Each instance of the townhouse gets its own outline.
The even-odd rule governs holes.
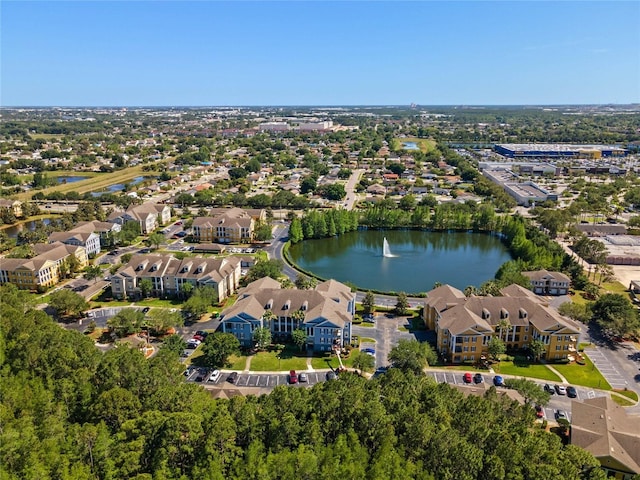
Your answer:
[[[467,297],[459,290],[447,284],[428,292],[423,315],[426,327],[436,331],[437,351],[449,362],[478,362],[488,354],[488,344],[493,337],[501,338],[509,350],[526,349],[532,340],[540,340],[545,344],[546,350],[542,356],[546,360],[559,360],[566,359],[577,351],[581,328],[574,322],[560,315],[532,292],[517,285],[512,285],[502,290],[502,296],[488,297]]]
[[[183,290],[183,285],[188,282],[194,286],[208,286],[214,288],[218,295],[218,299],[222,301],[238,289],[241,273],[241,260],[235,257],[215,258],[189,257],[181,260],[169,255],[135,255],[111,277],[112,295],[117,298],[137,297],[141,295],[141,282],[146,279],[150,280],[153,286],[151,294],[158,296],[169,296],[180,295]]]
[[[267,277],[252,282],[240,292],[238,301],[221,313],[223,331],[234,335],[245,348],[254,346],[253,333],[257,328],[269,328],[274,336],[284,338],[291,337],[293,330],[302,329],[307,333],[307,348],[314,351],[325,352],[343,348],[351,342],[351,326],[355,308],[355,294],[345,285],[334,280],[329,280],[321,283],[313,290],[282,289],[279,282]]]
[[[150,234],[160,226],[166,225],[171,219],[171,211],[170,206],[158,204],[145,203],[145,204],[135,206],[130,208],[124,212],[113,212],[108,218],[108,220],[123,225],[128,222],[137,222],[140,226],[141,234]]]
[[[42,290],[57,284],[62,275],[63,264],[69,265],[71,256],[73,256],[78,270],[85,268],[88,264],[88,256],[85,248],[81,246],[69,245],[58,242],[48,244],[35,244],[33,247],[37,255],[30,259],[15,259],[1,258],[0,263],[0,284],[7,283],[15,284],[18,288],[32,290]]]
[[[266,220],[266,211],[257,209],[251,210],[245,210],[238,208],[232,208],[230,209],[212,209],[210,217],[199,217],[193,220],[193,226],[194,236],[201,243],[219,243],[223,244],[232,243],[249,243],[253,241],[255,230],[257,223]]]
[[[524,276],[530,279],[532,291],[537,294],[542,295],[552,295],[556,296],[561,295],[568,295],[570,284],[570,278],[566,275],[559,272],[550,272],[543,269],[542,270],[527,272],[522,272]]]

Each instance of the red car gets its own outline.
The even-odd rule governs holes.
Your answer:
[[[290,384],[294,384],[298,383],[298,376],[295,370],[291,370],[289,374],[289,382]]]
[[[465,383],[471,383],[472,381],[472,377],[471,373],[468,372],[464,374],[463,379]]]

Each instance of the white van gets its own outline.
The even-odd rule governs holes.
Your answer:
[[[221,373],[219,370],[214,370],[211,374],[208,380],[210,382],[216,382],[220,379]]]

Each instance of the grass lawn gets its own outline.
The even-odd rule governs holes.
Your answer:
[[[235,370],[243,371],[245,369],[246,361],[247,357],[242,355],[233,355],[229,358],[229,363],[230,361],[231,365],[230,369]]]
[[[502,374],[533,378],[555,382],[561,382],[560,378],[553,372],[544,365],[538,364],[530,364],[523,362],[513,362],[501,361],[499,365],[494,365],[495,374]]]
[[[326,369],[331,368],[336,369],[340,366],[337,358],[334,354],[327,354],[320,357],[313,357],[311,363],[314,369]],[[353,354],[348,358],[342,358],[342,362],[345,367],[352,368],[354,355]],[[354,353],[358,352],[355,349],[353,352]]]
[[[375,324],[370,322],[362,322],[358,323],[353,323],[353,326],[368,328],[374,328],[375,326]]]
[[[184,300],[180,299],[166,299],[150,298],[144,300],[135,302],[137,307],[138,306],[158,307],[165,308],[180,308],[184,304]]]
[[[436,142],[432,140],[415,137],[408,137],[404,138],[393,138],[393,146],[395,150],[402,150],[402,144],[408,142],[413,142],[417,144],[420,150],[424,153],[428,152],[434,149],[436,145]]]
[[[578,385],[601,389],[604,390],[611,390],[611,387],[599,371],[595,367],[587,355],[583,355],[584,359],[585,365],[578,365],[577,363],[567,364],[554,364],[553,367],[573,385]]]
[[[619,282],[614,282],[604,283],[599,287],[602,289],[610,293],[616,293],[623,294],[623,295],[628,293],[628,288],[624,285]]]
[[[638,395],[635,391],[629,390],[613,389],[612,391],[624,396],[636,402],[638,401]]]
[[[376,341],[374,338],[366,337],[360,337],[360,339],[359,339],[361,343],[376,343]]]
[[[633,406],[637,403],[622,397],[620,397],[617,395],[611,395],[612,400],[619,405],[623,407]]]
[[[260,352],[255,355],[251,362],[251,371],[277,371],[300,370],[306,370],[306,356],[300,356],[297,347],[291,346],[286,346],[284,350],[280,353],[280,359],[278,351],[266,352]]]

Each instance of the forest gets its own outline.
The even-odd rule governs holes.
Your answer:
[[[491,388],[485,397],[465,396],[450,387],[395,367],[372,381],[350,372],[310,388],[278,387],[269,395],[214,399],[202,386],[186,383],[176,351],[166,347],[147,360],[139,351],[122,345],[102,353],[86,335],[59,327],[47,314],[35,308],[35,297],[9,285],[0,288],[0,478],[7,479],[293,479],[533,479],[602,479],[605,475],[592,455],[574,446],[564,445],[559,436],[536,426],[533,408],[508,399]]]

